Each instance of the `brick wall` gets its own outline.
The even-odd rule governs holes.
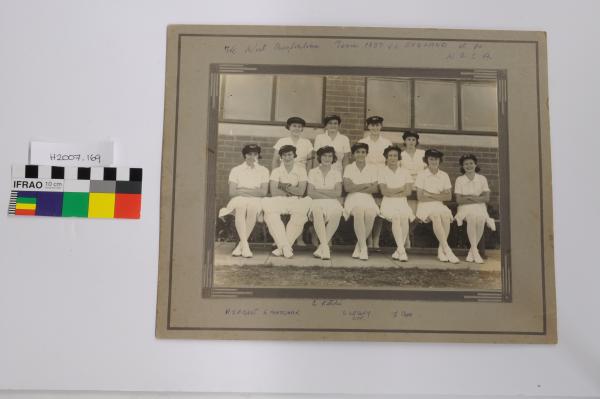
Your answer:
[[[363,137],[364,131],[365,109],[365,94],[366,86],[364,77],[344,76],[326,76],[325,101],[325,115],[336,114],[340,116],[342,120],[341,131],[349,137],[351,142],[354,143]]]

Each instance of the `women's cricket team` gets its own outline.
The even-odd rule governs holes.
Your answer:
[[[272,253],[276,256],[293,257],[292,246],[301,235],[306,222],[311,219],[319,244],[313,256],[323,259],[331,259],[330,242],[339,225],[341,217],[348,219],[352,216],[357,241],[352,257],[367,261],[369,244],[374,248],[378,247],[382,218],[390,221],[397,248],[392,255],[393,260],[408,261],[405,247],[410,223],[416,218],[425,223],[432,223],[434,233],[439,243],[438,256],[439,261],[455,263],[460,262],[447,243],[451,222],[455,219],[460,227],[466,221],[470,249],[465,261],[480,263],[484,262],[477,249],[486,225],[495,231],[494,221],[487,213],[490,191],[486,177],[478,173],[477,158],[471,154],[463,155],[459,162],[462,175],[457,178],[454,187],[458,208],[455,217],[444,202],[452,199],[452,187],[448,174],[440,169],[443,153],[435,149],[422,150],[417,148],[420,136],[414,132],[403,132],[405,148],[401,148],[380,135],[383,117],[373,116],[366,119],[368,135],[351,146],[348,137],[339,132],[341,118],[335,114],[324,118],[324,133],[317,135],[313,144],[301,135],[306,123],[301,117],[290,117],[285,124],[290,136],[278,140],[274,147],[276,152],[272,164],[272,172],[258,163],[262,149],[256,144],[245,145],[242,150],[244,162],[231,170],[229,177],[229,193],[231,200],[219,213],[220,217],[233,213],[239,242],[232,252],[232,256],[253,257],[247,240],[261,214],[277,247]],[[406,199],[416,190],[417,201]],[[284,225],[281,215],[290,215],[288,223]]]

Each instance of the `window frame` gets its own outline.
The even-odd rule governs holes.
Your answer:
[[[221,75],[220,90],[220,102],[218,119],[220,123],[243,124],[252,125],[275,126],[286,126],[286,121],[275,121],[276,113],[277,91],[278,80],[280,76],[284,76],[287,74],[280,74],[272,73],[273,79],[271,90],[270,120],[254,120],[240,119],[224,118],[223,115],[225,92],[227,83],[227,74],[225,73]],[[326,92],[326,76],[322,75],[322,82],[321,121],[325,114]],[[322,123],[320,121],[316,123],[307,121],[306,126],[314,128],[322,127]]]
[[[395,132],[403,132],[408,131],[418,133],[449,134],[481,136],[490,136],[494,137],[498,136],[498,127],[494,130],[464,130],[463,125],[462,83],[486,83],[497,87],[497,79],[479,79],[475,80],[466,78],[442,78],[418,77],[397,77],[410,81],[410,94],[411,98],[410,115],[410,126],[404,127],[395,127],[383,125],[382,131]],[[416,95],[415,84],[416,81],[428,81],[455,82],[456,86],[457,102],[457,129],[445,129],[417,128],[415,118],[416,113],[415,104],[415,93]],[[368,106],[367,87],[365,89],[365,114],[366,116]],[[370,76],[365,78],[365,85],[367,86],[369,78],[379,78],[376,76]],[[380,77],[385,79],[385,76]]]

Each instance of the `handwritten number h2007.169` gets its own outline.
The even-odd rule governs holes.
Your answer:
[[[101,154],[84,154],[86,155],[78,154],[61,154],[53,153],[49,155],[50,161],[83,161],[96,162],[101,163]]]

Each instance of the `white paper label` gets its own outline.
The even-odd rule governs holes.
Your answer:
[[[113,142],[109,141],[92,143],[66,143],[44,142],[30,142],[30,164],[70,166],[110,166],[113,162]]]

